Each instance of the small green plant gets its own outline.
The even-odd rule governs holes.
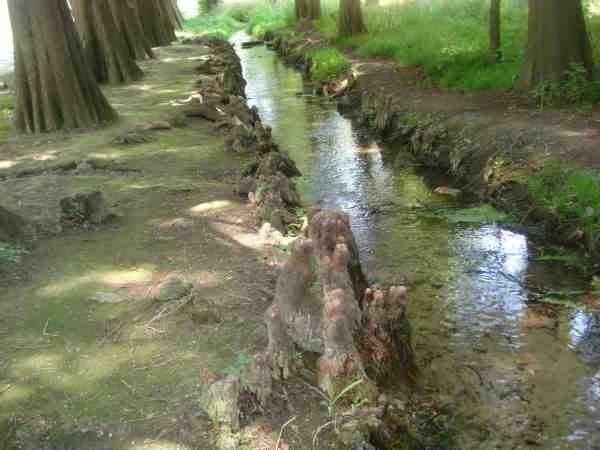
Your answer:
[[[321,48],[310,53],[310,57],[312,62],[311,69],[311,79],[318,81],[334,80],[342,76],[351,66],[350,60],[337,49],[332,47]]]
[[[238,356],[238,360],[237,365],[228,367],[223,370],[225,374],[237,377],[240,381],[241,387],[246,387],[248,384],[248,375],[249,367],[253,359],[248,354],[244,353],[240,353]]]
[[[2,270],[20,263],[23,256],[28,253],[25,249],[19,246],[0,241],[0,271]]]
[[[364,382],[364,379],[360,378],[349,384],[345,387],[335,396],[331,397],[326,393],[316,387],[309,385],[312,390],[316,392],[325,400],[325,404],[327,405],[328,415],[331,420],[320,426],[315,432],[313,436],[313,448],[317,448],[316,446],[319,434],[325,429],[330,426],[332,426],[337,429],[337,420],[338,416],[337,411],[337,404],[352,391],[357,387]],[[360,405],[362,406],[366,401],[359,397],[357,397],[352,402],[352,414],[356,413]]]
[[[537,101],[541,110],[547,107],[580,106],[593,101],[598,97],[598,82],[588,80],[588,73],[585,67],[581,64],[571,63],[565,73],[563,82],[549,82],[543,81],[538,84],[532,92],[533,96]]]

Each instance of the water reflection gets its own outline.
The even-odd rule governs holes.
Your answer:
[[[473,439],[464,438],[461,448],[527,448],[535,442],[546,448],[593,449],[600,436],[600,317],[581,311],[573,313],[529,307],[529,286],[542,284],[557,289],[581,289],[581,281],[559,268],[531,261],[531,246],[524,235],[496,225],[470,226],[453,225],[444,220],[439,211],[460,206],[453,200],[433,194],[432,189],[448,181],[438,175],[426,174],[401,161],[394,162],[396,151],[377,144],[366,130],[339,115],[331,102],[310,95],[298,72],[284,66],[263,47],[240,51],[250,103],[257,106],[282,149],[289,151],[305,175],[300,182],[305,196],[311,202],[341,208],[350,215],[364,267],[371,282],[382,284],[408,284],[411,292],[411,323],[414,329],[414,345],[428,382],[434,383],[441,396],[453,396],[453,407],[468,420],[463,431]],[[235,42],[246,39],[245,35],[236,35]],[[490,429],[484,438],[481,429]]]

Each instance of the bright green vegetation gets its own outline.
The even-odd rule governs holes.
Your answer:
[[[244,24],[232,16],[230,10],[220,9],[213,14],[200,16],[185,21],[184,26],[184,31],[201,35],[205,35],[218,36],[227,39],[235,32],[243,28]]]
[[[477,90],[510,89],[518,79],[526,41],[527,23],[527,9],[523,1],[509,0],[502,2],[502,60],[495,64],[490,63],[488,29],[489,0],[436,0],[428,2],[409,0],[403,4],[377,7],[365,6],[363,10],[368,33],[344,39],[337,38],[337,3],[332,0],[323,0],[322,5],[322,18],[315,24],[316,28],[328,38],[332,44],[341,50],[350,50],[362,57],[392,59],[404,65],[422,68],[428,77],[426,83],[433,83],[443,88],[465,90]],[[259,37],[266,32],[294,26],[295,20],[292,0],[285,0],[273,5],[265,1],[228,7],[215,13],[217,18],[228,14],[246,22],[246,30]],[[600,70],[597,71],[596,82],[582,87],[576,69],[572,70],[566,87],[560,86],[560,91],[567,91],[565,98],[557,98],[559,86],[541,86],[532,93],[542,105],[580,104],[600,98]],[[600,18],[596,16],[587,18],[596,61],[600,61]]]
[[[600,224],[600,176],[577,168],[566,167],[557,163],[551,163],[529,177],[528,182],[529,191],[533,198],[534,202],[553,214],[561,224],[570,224],[583,230],[590,250],[596,249]]]
[[[247,11],[247,16],[246,31],[255,36],[262,37],[266,32],[279,30],[292,25],[295,23],[295,19],[293,5],[291,2],[283,2],[279,5],[274,5],[269,2],[260,2]]]
[[[229,3],[216,8],[209,14],[204,14],[200,16],[186,21],[184,25],[185,31],[203,35],[216,35],[228,39],[234,32],[244,29],[253,36],[262,37],[266,32],[282,29],[293,25],[295,21],[293,3],[288,1],[275,5],[267,1],[257,2]],[[200,0],[200,10],[204,10],[202,0]]]
[[[26,250],[19,246],[0,241],[0,272],[1,272],[17,264],[21,261],[23,255],[27,253]]]
[[[526,9],[511,6],[511,2],[503,2],[503,33],[502,62],[490,65],[488,46],[488,2],[478,1],[438,1],[425,5],[421,2],[409,2],[405,4],[379,8],[365,7],[365,18],[367,29],[372,31],[359,36],[336,41],[341,46],[354,49],[359,56],[394,59],[402,64],[422,68],[433,82],[444,88],[459,88],[468,90],[487,89],[505,89],[511,87],[519,72],[526,33]],[[324,29],[329,33],[335,30],[335,24],[324,24]],[[334,19],[330,16],[326,16],[325,23]]]
[[[328,47],[316,50],[310,54],[312,62],[311,69],[311,77],[317,81],[334,79],[338,78],[346,71],[350,68],[351,64],[350,60],[335,47]]]

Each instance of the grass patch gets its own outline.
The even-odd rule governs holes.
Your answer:
[[[274,5],[269,2],[260,2],[247,12],[247,16],[246,31],[254,36],[261,38],[268,32],[276,31],[293,25],[296,21],[293,5],[291,2],[281,2]]]
[[[220,9],[211,14],[199,16],[185,21],[183,28],[185,32],[193,33],[199,35],[218,36],[228,40],[234,32],[243,29],[244,25],[241,21],[235,19],[227,9]]]
[[[311,78],[317,81],[330,80],[338,78],[351,67],[351,61],[335,47],[327,47],[311,52],[310,57],[312,61],[311,70]]]
[[[583,230],[586,237],[588,246],[592,251],[596,249],[600,230],[600,176],[595,173],[588,172],[578,168],[567,167],[558,163],[553,162],[548,164],[528,178],[528,189],[535,203],[543,208],[549,213],[555,216],[561,224],[568,224]]]

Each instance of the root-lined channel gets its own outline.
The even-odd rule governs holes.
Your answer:
[[[275,54],[263,47],[241,50],[241,42],[250,38],[242,32],[233,38],[241,57],[250,105],[256,105],[265,124],[270,125],[281,148],[289,152],[304,174],[299,184],[307,203],[340,208],[349,214],[369,281],[379,285],[404,284],[409,288],[410,301],[409,312],[420,378],[417,394],[434,399],[443,428],[456,431],[460,449],[527,448],[594,449],[600,440],[600,315],[578,308],[551,306],[538,302],[540,293],[565,293],[582,290],[584,283],[574,272],[536,260],[534,244],[513,227],[490,224],[467,224],[457,219],[463,206],[456,199],[434,193],[435,188],[449,183],[441,175],[423,172],[396,149],[379,145],[358,122],[340,116],[333,102],[311,95],[299,72],[282,64]]]

